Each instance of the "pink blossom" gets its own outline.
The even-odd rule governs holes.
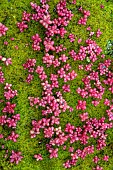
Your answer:
[[[23,20],[22,22],[18,22],[17,25],[18,29],[19,27],[20,32],[22,32],[29,27],[28,26]]]
[[[86,101],[84,101],[78,100],[78,105],[76,107],[77,110],[85,110],[86,108]]]
[[[84,70],[83,65],[79,65],[79,70],[83,70],[83,68]]]
[[[43,58],[43,63],[44,63],[48,66],[46,67],[50,67],[53,63],[54,59],[54,56],[53,55],[49,55],[47,52]]]
[[[108,155],[104,155],[103,159],[104,161],[108,161],[109,160],[109,156]]]
[[[62,87],[63,91],[66,92],[70,92],[70,85],[64,84]]]
[[[16,48],[14,49],[18,50],[18,46],[17,45],[13,47]]]
[[[90,31],[91,29],[91,27],[87,27],[86,31],[87,30]]]
[[[69,36],[68,36],[70,40],[70,42],[74,42],[75,40],[75,35],[73,34],[69,34]]]
[[[88,118],[88,113],[86,112],[84,113],[79,115],[81,120],[82,121],[86,121]]]
[[[58,148],[54,149],[52,148],[53,149],[49,149],[50,156],[50,160],[52,158],[57,158],[58,156]]]
[[[105,6],[101,4],[100,7],[101,8],[103,9],[104,7]]]
[[[54,127],[48,127],[50,128],[45,128],[44,131],[44,137],[47,138],[51,138],[53,136],[54,132]]]
[[[104,101],[104,103],[106,106],[110,106],[110,100],[108,100],[107,97]]]
[[[6,34],[6,32],[8,29],[6,26],[1,23],[0,24],[0,37]]]
[[[43,160],[43,158],[41,154],[36,154],[35,153],[34,158],[36,158],[37,161],[42,160]]]
[[[72,0],[72,4],[76,4],[76,0]]]
[[[6,41],[4,41],[4,45],[6,45],[7,47],[8,43],[7,41]]]
[[[97,164],[100,159],[99,160],[98,156],[96,156],[93,158],[93,162]]]
[[[10,40],[13,41],[14,41],[14,37],[11,37]]]
[[[4,126],[2,125],[6,124],[7,120],[6,118],[8,117],[5,115],[1,116],[0,117],[0,125]]]
[[[38,21],[47,29],[50,24],[52,24],[52,21],[50,19],[50,15],[48,14],[49,15],[44,15],[42,20]]]
[[[39,35],[40,34],[36,34],[32,36],[33,43],[32,46],[33,50],[38,51],[40,51],[40,42],[42,42],[42,40]]]
[[[21,160],[23,157],[22,155],[21,157],[21,152],[15,152],[13,149],[12,151],[12,155],[10,157],[10,161],[11,163],[15,163],[18,164]]]
[[[96,168],[91,169],[93,170],[103,170],[103,168],[98,165],[97,164]]]
[[[100,36],[102,33],[99,28],[96,33],[97,38],[100,37]]]
[[[10,102],[6,102],[6,105],[2,111],[2,112],[6,113],[4,112],[10,113],[14,113],[15,112],[14,109],[16,106],[16,104],[11,104]]]
[[[70,63],[69,65],[68,63],[63,66],[63,68],[66,70],[64,71],[69,71],[71,68]]]
[[[58,59],[56,58],[53,62],[54,68],[61,66],[60,65],[60,63]]]
[[[83,41],[82,40],[80,37],[78,40],[78,44],[79,44]]]
[[[0,83],[3,84],[5,80],[4,75],[4,73],[2,71],[2,67],[0,67]]]
[[[45,51],[48,52],[49,50],[54,51],[55,51],[55,47],[52,45],[54,45],[54,41],[52,40],[50,39],[52,38],[47,38],[47,36],[44,40]]]
[[[92,104],[95,106],[99,105],[100,101],[98,101],[94,100],[93,102],[92,100]]]
[[[70,147],[69,150],[69,152],[73,152],[74,151],[74,147]]]
[[[60,45],[55,47],[55,52],[58,53],[66,50],[65,46],[64,48],[62,44],[60,44]]]
[[[0,134],[0,139],[2,139],[4,137],[3,134]]]
[[[65,62],[69,59],[68,58],[65,54],[62,54],[59,59],[60,60],[63,62]]]
[[[31,14],[26,12],[25,10],[22,15],[22,19],[23,21],[27,21],[30,22],[30,18]]]
[[[94,32],[90,32],[89,36],[92,37],[90,36],[94,35]]]
[[[13,131],[11,133],[7,138],[7,140],[12,140],[13,142],[17,142],[17,138],[20,136]]]
[[[29,74],[28,75],[26,79],[26,82],[29,83],[33,80],[34,76],[35,75]]]

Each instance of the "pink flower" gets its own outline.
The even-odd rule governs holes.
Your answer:
[[[2,111],[2,112],[6,113],[4,112],[10,113],[14,113],[15,112],[14,109],[16,106],[16,104],[11,104],[10,102],[6,102],[6,105]]]
[[[41,154],[36,154],[35,153],[34,158],[36,158],[37,161],[42,160],[43,160],[43,158]]]
[[[23,20],[22,22],[18,22],[17,25],[18,29],[19,27],[20,32],[22,32],[29,27],[28,26]]]
[[[58,148],[54,149],[52,148],[53,149],[49,149],[50,156],[50,160],[52,158],[57,158],[58,156]]]
[[[40,51],[40,42],[42,42],[42,40],[39,35],[40,34],[36,34],[32,36],[33,43],[32,46],[33,50],[38,51]]]
[[[87,30],[90,31],[91,29],[91,27],[87,27]]]
[[[79,65],[79,70],[83,70],[83,68],[84,70],[83,65]]]
[[[49,50],[54,51],[55,51],[55,47],[52,45],[54,45],[54,41],[51,40],[51,38],[47,38],[47,36],[44,40],[45,51],[48,52]]]
[[[12,140],[13,142],[17,142],[17,138],[20,136],[13,131],[11,133],[7,138],[8,140]]]
[[[33,80],[34,76],[35,75],[29,74],[28,75],[27,79],[26,77],[26,82],[29,83]]]
[[[50,128],[45,128],[44,131],[44,137],[47,138],[51,138],[53,136],[54,132],[54,127],[48,127]]]
[[[47,52],[43,58],[43,63],[44,63],[48,66],[46,67],[50,67],[53,63],[54,59],[54,56],[53,55],[49,55]]]
[[[6,45],[7,47],[8,43],[7,41],[6,41],[4,41],[4,45]]]
[[[4,75],[4,73],[2,71],[2,67],[0,67],[0,83],[3,84],[5,80]]]
[[[65,62],[69,59],[68,58],[65,54],[62,54],[59,59],[60,60],[63,62]]]
[[[25,10],[22,15],[22,19],[23,21],[27,21],[30,22],[30,18],[31,14],[26,12]]]
[[[97,164],[100,159],[96,156],[93,158],[93,162]]]
[[[98,101],[94,100],[93,102],[92,100],[92,104],[95,106],[99,105],[100,101]]]
[[[64,84],[62,87],[63,91],[66,92],[70,92],[70,85]]]
[[[69,34],[69,36],[68,36],[70,40],[70,42],[74,42],[75,40],[75,35],[73,34]]]
[[[85,110],[86,108],[86,101],[84,101],[78,100],[78,105],[76,107],[77,110]]]
[[[104,155],[103,159],[104,161],[108,161],[109,160],[109,156],[108,155]]]
[[[73,152],[74,151],[74,147],[70,147],[69,150],[69,152]]]
[[[0,24],[0,37],[3,35],[5,35],[7,30],[9,29],[4,25],[1,23]]]
[[[97,38],[100,37],[100,36],[102,33],[99,28],[96,33]]]
[[[49,15],[44,15],[42,20],[38,21],[47,29],[50,24],[52,24],[52,21],[50,19],[50,15],[48,14]]]
[[[6,118],[8,117],[5,115],[1,116],[0,117],[0,125],[4,126],[2,125],[6,124],[7,120]]]
[[[96,168],[91,169],[93,170],[103,170],[103,168],[98,165],[97,164]]]
[[[100,7],[101,8],[103,9],[104,7],[105,6],[101,4]]]
[[[21,160],[23,157],[22,155],[21,157],[21,152],[15,152],[13,149],[12,151],[12,155],[10,157],[10,161],[11,163],[15,163],[18,164]]]
[[[88,113],[86,112],[84,113],[79,115],[81,120],[82,121],[86,121],[88,118]]]
[[[79,44],[83,41],[82,40],[80,37],[78,40],[78,44]]]
[[[2,139],[4,137],[3,134],[0,134],[0,139]]]
[[[13,47],[16,48],[14,49],[18,50],[18,46],[17,45]]]
[[[104,103],[106,106],[110,106],[110,100],[108,100],[107,97],[104,101]]]
[[[94,35],[94,32],[90,32],[89,36],[92,37],[90,36]]]
[[[10,40],[13,41],[14,41],[14,37],[11,37]]]
[[[72,4],[76,4],[76,0],[72,0]]]

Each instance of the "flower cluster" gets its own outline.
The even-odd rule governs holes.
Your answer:
[[[23,22],[18,22],[17,25],[18,29],[19,27],[20,32],[23,32],[26,28],[27,30],[28,26],[25,21],[21,21]]]
[[[68,34],[70,35],[68,36],[70,40],[70,42],[74,42],[75,40],[75,35],[71,33],[72,34]]]
[[[2,109],[2,113],[6,115],[1,115],[0,118],[0,126],[6,126],[10,129],[7,130],[11,133],[10,134],[9,136],[6,136],[6,134],[0,134],[0,138],[2,138],[6,141],[7,140],[12,140],[13,142],[17,142],[17,138],[19,137],[18,133],[17,135],[14,130],[12,132],[10,128],[15,129],[17,125],[17,123],[20,119],[20,114],[14,114],[15,112],[14,108],[15,110],[16,105],[15,103],[11,103],[11,101],[10,100],[14,98],[14,97],[18,95],[17,92],[17,90],[13,90],[12,88],[12,84],[6,83],[4,86],[4,98],[9,101],[5,102],[5,100],[0,100],[0,102],[1,102],[6,106]],[[19,162],[23,157],[22,157],[20,152],[18,152],[12,151],[12,155],[10,157],[10,162],[12,162],[18,164]],[[7,58],[7,59],[4,57],[0,56],[0,60],[3,61],[6,66],[9,66],[7,65],[12,64],[11,58]],[[2,71],[1,70],[2,67],[0,67],[0,83],[4,83],[5,79]],[[10,151],[6,150],[6,153],[4,157],[6,158],[8,155],[7,153]],[[2,149],[5,149],[5,147],[6,146],[2,145]]]
[[[12,149],[12,153],[10,157],[10,161],[11,163],[15,163],[18,164],[21,160],[23,157],[22,155],[21,157],[21,152],[16,152],[13,150]]]
[[[28,69],[28,73],[29,71],[30,75],[29,73],[26,79],[26,82],[30,83],[33,79],[34,77],[35,76],[30,73],[33,73],[34,72],[34,68],[36,64],[36,59],[27,59],[26,63],[23,64],[24,69]]]
[[[12,64],[12,59],[11,58],[7,58],[0,56],[0,60],[3,61],[6,66],[9,66],[7,65]]]
[[[6,26],[1,23],[0,24],[0,37],[6,34],[6,32],[8,29]]]
[[[74,61],[79,60],[84,60],[87,56],[88,55],[89,55],[89,59],[93,62],[94,62],[98,59],[97,56],[100,55],[101,51],[102,53],[102,49],[96,44],[96,42],[90,39],[87,39],[86,42],[87,46],[86,47],[84,46],[80,46],[80,48],[78,52],[78,54],[73,50],[72,49],[69,53],[74,60]]]
[[[97,38],[100,37],[100,36],[102,33],[99,28],[96,33]]]
[[[90,11],[85,10],[84,11],[82,7],[80,7],[79,10],[84,16],[79,19],[78,23],[79,25],[82,24],[82,25],[86,25],[87,19],[90,15]]]
[[[98,72],[92,71],[89,75],[82,79],[83,82],[85,87],[83,88],[85,89],[81,89],[80,86],[77,90],[77,92],[81,97],[85,98],[90,97],[92,97],[96,99],[102,99],[103,93],[104,95],[105,88],[103,88],[99,79],[99,77]],[[92,88],[91,85],[91,80],[96,81],[94,82],[95,88]],[[98,103],[98,101],[93,101],[92,103],[96,106]]]
[[[78,103],[76,107],[77,110],[85,110],[86,108],[86,101],[84,101],[78,100]]]
[[[3,70],[2,72],[2,67],[0,65],[0,84],[3,84],[5,80]]]
[[[33,50],[38,51],[40,51],[40,42],[42,42],[42,40],[39,35],[40,34],[36,34],[32,36],[33,43],[32,46]]]
[[[5,91],[4,92],[4,97],[8,100],[9,100],[15,97],[16,95],[17,97],[17,90],[12,90],[11,88],[12,84],[10,84],[6,83],[6,87],[5,85],[4,90],[7,90]]]

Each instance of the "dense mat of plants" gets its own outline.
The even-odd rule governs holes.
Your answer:
[[[11,0],[7,1],[1,0],[0,5],[1,14],[0,19],[0,112],[0,170],[5,170],[9,169],[14,170],[54,170],[62,170],[66,168],[76,169],[108,170],[113,170],[113,97],[113,66],[112,62],[113,52],[113,5],[112,1],[105,1],[89,0],[85,1],[81,0],[53,0],[39,0],[31,2],[30,0],[16,1]]]

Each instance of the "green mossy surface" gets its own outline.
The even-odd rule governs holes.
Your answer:
[[[0,151],[0,170],[64,170],[62,165],[69,155],[67,151],[62,151],[62,147],[60,147],[59,152],[59,158],[50,160],[49,155],[45,148],[46,141],[43,137],[43,133],[39,135],[35,138],[31,140],[29,132],[32,127],[31,124],[31,120],[41,118],[41,108],[37,109],[29,106],[28,96],[37,96],[41,97],[42,88],[37,74],[34,74],[34,79],[29,86],[25,81],[27,74],[27,70],[24,70],[22,64],[29,58],[35,58],[37,61],[37,66],[40,65],[44,66],[45,71],[48,76],[49,81],[49,75],[57,70],[52,67],[48,68],[42,63],[43,51],[43,45],[40,52],[36,52],[32,50],[31,43],[32,45],[31,37],[36,33],[38,33],[42,39],[45,37],[44,33],[45,29],[38,23],[32,21],[28,24],[29,28],[22,33],[20,33],[16,25],[17,22],[21,21],[22,12],[25,10],[29,12],[34,13],[30,6],[31,0],[10,0],[10,3],[6,0],[0,0],[0,22],[7,26],[8,30],[5,36],[0,37],[0,54],[6,58],[11,57],[13,64],[7,67],[3,67],[4,74],[7,82],[13,84],[13,89],[18,89],[18,96],[11,100],[17,104],[15,111],[16,113],[20,113],[21,119],[18,123],[16,131],[20,136],[17,143],[14,143],[10,141],[4,142],[5,146],[10,150],[17,150],[21,151],[24,158],[18,165],[10,164],[7,160],[3,158],[4,150]],[[74,16],[72,20],[66,28],[68,33],[64,38],[57,41],[54,37],[55,44],[58,45],[61,43],[67,48],[66,54],[71,49],[78,51],[80,45],[85,45],[85,41],[88,37],[88,31],[86,31],[86,27],[91,25],[92,31],[96,32],[99,27],[103,33],[98,40],[94,34],[93,38],[102,49],[105,50],[107,41],[109,40],[113,40],[113,1],[106,2],[105,0],[77,0],[77,5],[73,5],[67,2],[67,5],[69,9],[73,10]],[[74,111],[70,114],[68,110],[60,115],[61,121],[61,127],[64,128],[65,124],[69,122],[76,126],[83,126],[83,123],[80,122],[79,117],[80,111],[75,109],[77,104],[78,99],[83,99],[75,92],[78,86],[83,87],[82,78],[89,73],[82,71],[78,70],[78,64],[87,63],[87,61],[78,61],[74,62],[69,56],[68,62],[77,73],[78,77],[74,80],[67,83],[70,84],[71,92],[63,94],[64,97],[69,105],[73,107]],[[109,162],[100,161],[99,165],[103,166],[104,170],[113,170],[113,128],[107,131],[108,136],[107,141],[107,146],[101,151],[97,151],[93,154],[88,156],[85,160],[79,160],[76,167],[73,167],[72,170],[89,170],[96,165],[92,162],[92,158],[97,154],[102,158],[104,154],[108,154],[110,157]],[[87,111],[91,117],[95,117],[99,118],[106,115],[105,111],[107,107],[103,103],[104,99],[107,98],[112,99],[112,95],[107,89],[99,105],[95,108],[91,103],[91,98],[87,99]],[[77,11],[77,7],[81,6],[85,9],[91,11],[91,16],[88,18],[87,26],[85,26],[77,25],[78,21],[82,15]],[[82,38],[82,42],[79,46],[76,40],[74,43],[70,43],[67,37],[70,32],[74,34],[79,38]],[[53,11],[56,5],[59,0],[50,0],[49,4],[50,6],[50,12],[53,18],[57,16]],[[37,162],[32,156],[37,153],[43,153],[44,161]],[[0,133],[9,134],[8,130],[4,128],[0,127]],[[3,84],[0,87],[0,98],[3,99]],[[76,149],[83,147],[78,143],[73,145]],[[99,60],[95,62],[94,68],[96,68],[98,63],[102,61],[100,57]],[[63,83],[63,79],[59,79],[60,89],[61,89]],[[100,9],[100,4],[105,5],[104,9]],[[8,41],[8,46],[3,45],[4,41]],[[2,110],[4,106],[0,102],[0,109]],[[11,36],[15,38],[15,41],[10,41]],[[17,51],[14,47],[18,45],[19,49]],[[42,144],[37,143],[41,140],[43,140]],[[25,45],[27,42],[29,45],[27,48]],[[95,141],[91,141],[90,144],[95,143]],[[33,1],[39,3],[39,0]],[[106,56],[106,58],[110,58],[110,56]],[[69,144],[66,145],[69,147]]]

